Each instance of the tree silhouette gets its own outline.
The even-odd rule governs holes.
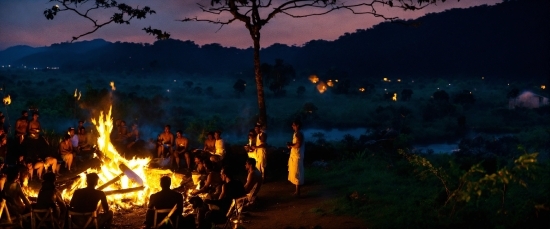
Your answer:
[[[243,79],[239,79],[234,83],[233,88],[237,94],[243,93],[246,87],[246,81],[242,80]]]
[[[261,69],[265,76],[265,80],[268,85],[269,89],[276,95],[280,95],[284,94],[284,87],[290,83],[291,79],[295,77],[295,71],[293,67],[289,64],[285,64],[282,59],[275,59],[275,65],[271,65],[266,63],[262,64]]]
[[[445,2],[445,0],[362,0],[350,3],[336,0],[282,0],[277,2],[270,0],[210,0],[210,5],[198,4],[199,8],[206,13],[216,15],[225,20],[219,19],[215,20],[190,17],[179,20],[183,22],[192,21],[199,21],[217,24],[223,26],[238,21],[242,22],[252,38],[254,54],[253,56],[255,80],[256,81],[259,113],[259,122],[267,127],[267,116],[261,68],[260,51],[261,29],[277,15],[282,14],[295,18],[300,18],[324,15],[337,10],[348,10],[354,14],[365,14],[389,20],[395,20],[397,17],[388,17],[378,12],[376,8],[395,8],[407,11],[422,9],[429,5],[439,2]],[[47,19],[51,20],[60,12],[67,11],[72,12],[90,21],[93,25],[93,30],[72,38],[73,41],[96,31],[100,28],[111,23],[120,24],[129,24],[132,19],[145,19],[147,15],[157,13],[149,7],[135,8],[123,3],[119,3],[114,0],[49,0],[61,4],[61,6],[57,5],[45,10],[44,14]],[[89,13],[97,10],[115,11],[108,21],[102,22],[92,17]],[[149,27],[142,30],[161,39],[168,39],[171,34]]]
[[[404,101],[409,101],[411,99],[413,92],[411,89],[403,89],[401,93],[401,100]]]

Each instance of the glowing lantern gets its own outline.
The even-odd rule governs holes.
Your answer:
[[[545,89],[546,88],[545,85],[541,85],[541,89]]]
[[[334,85],[334,84],[332,80],[328,80],[326,84],[328,85],[326,86],[333,87]]]
[[[4,98],[3,97],[3,101],[5,105],[10,105],[11,103],[11,98],[9,94]]]
[[[309,78],[310,81],[315,84],[318,82],[319,82],[319,78],[315,75],[311,75]]]
[[[397,93],[394,93],[392,99],[393,101],[397,101]]]
[[[317,87],[316,85],[318,91],[322,94],[323,93],[327,90],[327,86],[324,82],[320,81],[317,85]]]
[[[387,82],[388,80],[388,78],[383,78],[383,81]]]
[[[365,88],[361,87],[363,88],[359,88],[360,93],[361,92],[364,92],[365,90]]]

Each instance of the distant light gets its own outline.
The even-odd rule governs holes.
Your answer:
[[[338,82],[338,79],[335,79],[335,82]]]
[[[387,89],[383,89],[386,91],[387,91]]]
[[[450,82],[449,85],[450,86],[451,86]]]
[[[360,93],[361,92],[364,92],[365,90],[365,88],[359,88]]]
[[[507,85],[509,86],[511,84],[508,83]]]
[[[545,85],[541,85],[541,89],[545,90],[544,89],[547,87]]]
[[[481,77],[482,80],[484,80],[484,77]]]
[[[246,87],[246,84],[243,85]]]
[[[388,81],[388,78],[383,78],[383,81]]]
[[[470,93],[471,94],[472,94],[471,90]]]
[[[176,80],[173,81],[176,82]]]
[[[440,90],[440,88],[437,88],[437,90]]]
[[[167,92],[170,92],[170,89],[167,89]]]
[[[397,82],[401,82],[401,79],[397,79]]]
[[[412,80],[412,83],[414,83],[414,80]]]

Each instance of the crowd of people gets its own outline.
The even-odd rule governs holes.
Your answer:
[[[65,202],[55,184],[56,180],[61,174],[61,167],[65,168],[64,172],[73,172],[79,160],[91,156],[96,150],[91,144],[83,121],[79,121],[77,128],[69,127],[59,143],[58,150],[46,150],[49,143],[43,135],[38,112],[32,112],[32,119],[28,119],[29,111],[23,111],[20,118],[16,120],[15,127],[13,152],[8,152],[7,130],[4,116],[0,113],[0,173],[2,177],[0,181],[1,197],[5,199],[10,213],[17,215],[23,215],[33,209],[53,209],[54,217],[60,220],[66,219],[68,212],[83,212],[103,211],[97,218],[101,226],[108,229],[114,216],[104,193],[95,189],[100,179],[96,173],[86,174],[87,187],[75,191],[70,202]],[[196,209],[193,221],[196,228],[210,228],[212,224],[225,223],[227,213],[233,200],[247,195],[251,197],[256,196],[265,180],[267,161],[267,134],[262,124],[258,124],[248,133],[248,142],[245,147],[249,157],[242,165],[230,165],[223,159],[227,156],[221,130],[206,133],[203,147],[193,149],[189,147],[189,140],[180,129],[173,134],[170,125],[166,125],[163,132],[158,135],[155,150],[157,158],[169,160],[171,168],[176,171],[190,172],[201,177],[193,191],[189,193],[180,193],[170,189],[172,180],[168,177],[162,177],[160,181],[161,191],[150,196],[144,228],[151,228],[154,223],[153,217],[155,209],[165,209],[175,207],[174,217],[181,217],[185,201]],[[304,181],[303,159],[304,155],[304,137],[300,129],[301,121],[294,121],[291,126],[294,131],[291,142],[286,143],[291,152],[288,163],[288,180],[296,186],[294,195],[300,196],[300,187]],[[136,122],[129,131],[124,121],[120,120],[115,123],[115,130],[110,137],[115,147],[131,149],[140,139],[140,133]],[[42,186],[33,204],[22,190],[27,181],[35,179],[42,181]],[[246,183],[237,180],[235,168],[246,169]],[[3,162],[10,157],[15,159],[15,166],[9,166]]]

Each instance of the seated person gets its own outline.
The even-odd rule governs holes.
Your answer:
[[[51,208],[54,213],[54,217],[57,219],[65,215],[67,209],[66,205],[61,196],[61,193],[57,189],[55,185],[56,177],[55,173],[45,173],[43,179],[44,179],[35,204],[33,204],[33,209],[46,209]]]
[[[132,126],[132,130],[128,133],[127,138],[126,147],[129,149],[133,147],[136,142],[140,140],[139,131],[137,123],[134,123]]]
[[[162,190],[158,192],[151,195],[149,201],[147,213],[146,212],[145,228],[151,228],[155,222],[153,222],[154,218],[154,209],[172,209],[176,204],[177,206],[175,211],[172,215],[173,221],[174,223],[177,217],[182,215],[183,209],[183,196],[179,193],[170,189],[171,183],[171,177],[165,176],[160,179],[160,185]],[[161,216],[157,216],[158,224],[166,215]]]
[[[221,136],[221,130],[220,132],[219,130],[214,132],[215,144],[215,151],[210,158],[210,160],[217,163],[222,161],[221,160],[224,158],[225,155],[224,142]]]
[[[206,175],[208,174],[205,167],[204,162],[204,161],[203,157],[199,154],[195,154],[194,159],[195,166],[195,170],[193,170],[199,174]]]
[[[172,165],[174,161],[175,161],[177,169],[179,170],[180,168],[180,156],[185,155],[186,160],[187,164],[187,168],[190,169],[190,164],[189,155],[187,151],[188,143],[188,139],[184,136],[183,135],[181,130],[178,130],[176,133],[175,145],[175,149],[170,158],[171,160],[170,164]]]
[[[205,200],[205,204],[214,205],[219,208],[215,210],[211,210],[207,211],[204,215],[204,221],[199,219],[199,226],[203,226],[204,224],[209,225],[213,223],[218,224],[223,223],[227,220],[226,215],[231,205],[233,200],[242,197],[246,195],[243,184],[239,181],[234,178],[234,174],[225,168],[221,170],[221,177],[225,183],[222,186],[222,190],[220,195],[218,199]]]
[[[7,153],[7,148],[8,150],[7,143],[7,135],[2,127],[1,129],[0,127],[0,157],[4,160],[6,159]]]
[[[164,158],[167,152],[170,156],[172,153],[172,148],[174,141],[174,137],[172,133],[170,131],[170,125],[166,125],[164,129],[164,132],[159,135],[157,140],[158,144],[157,149],[157,156],[160,158]]]
[[[88,136],[84,127],[80,127],[78,130],[78,150],[79,152],[88,153],[93,150],[92,146],[88,143]]]
[[[223,183],[219,170],[215,169],[215,168],[212,162],[208,160],[205,160],[204,163],[205,168],[208,174],[205,182],[204,185],[200,186],[200,190],[195,190],[191,192],[191,195],[196,195],[202,193],[206,193],[210,194],[211,198],[217,198],[219,195],[221,191],[221,184]]]
[[[19,215],[24,214],[30,212],[31,206],[30,202],[23,192],[19,180],[20,176],[19,169],[15,168],[12,168],[7,171],[7,181],[4,186],[3,193],[9,210],[11,214]]]
[[[75,191],[72,198],[70,202],[70,210],[75,212],[84,213],[92,212],[97,210],[98,203],[101,201],[101,206],[104,212],[97,215],[98,223],[99,227],[110,228],[112,221],[113,216],[113,212],[109,210],[108,202],[107,201],[106,196],[103,191],[97,190],[96,191],[95,187],[98,183],[99,178],[96,173],[90,173],[86,175],[87,187],[82,189],[79,189]],[[85,219],[75,219],[78,220],[87,220]]]
[[[59,151],[61,155],[62,160],[65,162],[65,167],[69,170],[67,171],[71,171],[74,154],[73,156],[73,150],[71,140],[71,136],[69,135],[65,135],[62,142],[60,142]]]
[[[256,160],[253,158],[248,158],[245,163],[245,167],[248,173],[246,183],[244,186],[244,188],[247,194],[250,194],[250,197],[255,197],[259,190],[263,181],[261,173],[256,167]],[[254,193],[251,193],[251,192],[255,185],[256,185],[256,190],[255,188]]]
[[[208,132],[207,137],[204,142],[204,146],[203,151],[211,153],[214,153],[216,149],[215,146],[216,141],[214,137],[214,132]]]

